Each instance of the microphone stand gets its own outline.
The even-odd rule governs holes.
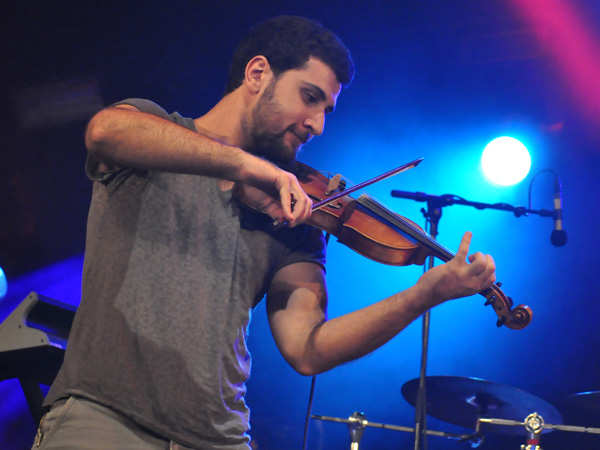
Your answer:
[[[410,199],[421,202],[435,202],[439,202],[441,207],[457,204],[463,205],[472,206],[479,210],[488,209],[493,209],[513,212],[516,217],[526,216],[532,214],[544,217],[553,217],[555,212],[546,209],[534,210],[519,206],[517,207],[504,203],[497,203],[493,204],[469,201],[457,196],[450,194],[439,196],[434,196],[420,192],[410,192],[395,190],[391,190],[392,197]],[[423,213],[427,217],[426,212]]]
[[[426,435],[426,387],[425,382],[427,365],[430,321],[431,313],[429,309],[423,316],[422,321],[422,349],[420,369],[419,385],[416,402],[415,413],[415,435],[414,450],[420,450],[422,447],[422,443]],[[423,215],[430,224],[429,234],[434,241],[438,234],[438,227],[442,212],[442,207],[445,206],[441,197],[431,196],[427,196],[427,209],[422,209]],[[433,255],[428,258],[428,270],[434,267],[434,263]]]
[[[443,207],[458,204],[472,206],[478,209],[495,209],[513,212],[517,218],[524,215],[535,214],[544,217],[553,217],[553,211],[545,210],[533,210],[502,203],[492,204],[468,201],[457,196],[449,194],[438,196],[430,195],[420,192],[411,192],[392,190],[391,197],[404,198],[427,203],[427,209],[423,208],[421,211],[430,225],[429,235],[435,240],[438,234],[438,229]],[[426,374],[430,323],[430,310],[423,315],[422,326],[422,350],[420,370],[419,387],[415,407],[415,435],[414,450],[421,450],[423,441],[426,435]],[[429,256],[428,270],[434,267],[433,256]]]

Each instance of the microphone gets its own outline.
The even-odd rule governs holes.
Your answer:
[[[551,243],[555,246],[559,247],[565,245],[567,241],[567,237],[566,233],[562,228],[562,208],[561,189],[561,185],[558,176],[556,176],[554,182],[554,193],[553,214],[554,228],[551,234]]]

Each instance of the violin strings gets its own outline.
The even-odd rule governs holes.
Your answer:
[[[406,228],[422,238],[419,240],[416,236],[411,236],[418,241],[424,243],[433,240],[429,233],[430,225],[430,220],[426,217],[426,221],[425,228],[416,227],[399,214],[394,211],[382,202],[367,192],[363,189],[359,189],[351,194],[360,194],[356,197],[366,197],[371,203],[376,205],[383,212],[392,216]],[[341,177],[347,187],[351,188],[357,184],[345,176]],[[330,179],[334,177],[333,172],[319,170],[320,173]],[[449,251],[442,246],[439,246],[447,252]]]

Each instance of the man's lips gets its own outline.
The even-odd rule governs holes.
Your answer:
[[[301,133],[297,133],[292,131],[292,134],[299,140],[301,144],[304,144],[310,140],[311,136],[308,134]]]

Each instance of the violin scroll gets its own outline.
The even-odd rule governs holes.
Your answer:
[[[514,325],[510,328],[518,330],[524,328],[532,321],[532,310],[528,306],[524,305],[519,305],[512,310],[511,319],[511,323]]]
[[[497,324],[498,328],[504,325],[513,330],[519,330],[525,328],[532,321],[532,311],[527,305],[522,305],[512,308],[513,302],[511,298],[506,296],[500,288],[501,283],[495,283],[489,288],[479,293],[487,299],[485,305],[491,305],[498,316]]]

